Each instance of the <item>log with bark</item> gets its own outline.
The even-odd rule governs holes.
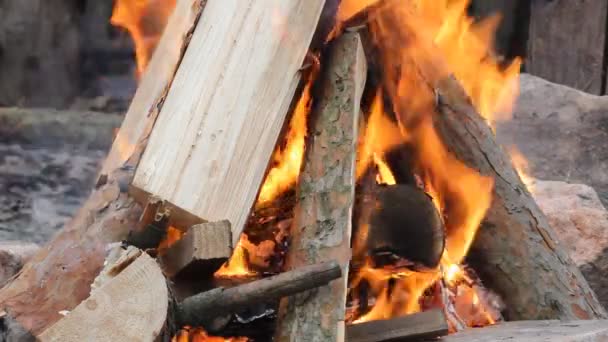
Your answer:
[[[16,279],[0,290],[0,306],[7,314],[4,318],[9,331],[4,333],[8,336],[23,329],[37,336],[62,317],[59,312],[73,309],[88,296],[92,282],[101,269],[106,255],[106,244],[124,239],[131,228],[135,227],[142,209],[127,195],[126,190],[132,178],[134,168],[140,157],[166,91],[180,62],[182,53],[190,38],[190,34],[204,6],[204,0],[181,0],[177,5],[155,54],[150,63],[105,163],[96,188],[75,217],[60,233],[27,264]]]
[[[490,208],[474,241],[469,260],[480,274],[485,284],[499,293],[506,303],[505,315],[508,320],[527,319],[585,319],[606,317],[606,313],[580,272],[559,243],[554,232],[522,182],[507,155],[496,142],[494,134],[486,122],[478,113],[460,85],[451,75],[442,55],[432,42],[404,23],[415,22],[411,17],[414,10],[397,10],[396,1],[388,1],[367,10],[370,29],[368,51],[376,55],[378,61],[382,61],[384,70],[410,70],[408,76],[414,79],[421,96],[431,100],[437,98],[435,103],[428,102],[432,112],[432,122],[440,138],[454,157],[481,174],[494,178],[493,199]],[[397,116],[405,127],[412,124],[408,110],[408,97],[398,97],[394,75],[385,75],[384,85],[391,96]],[[416,53],[395,56],[394,44],[404,47],[415,46]]]
[[[355,179],[355,160],[360,104],[366,76],[366,63],[359,36],[355,33],[349,33],[338,38],[329,49],[329,55],[319,83],[322,88],[318,102],[312,112],[313,124],[297,191],[299,202],[296,207],[294,221],[292,225],[292,240],[286,262],[288,269],[333,258],[340,262],[344,276],[348,271],[348,264],[351,258],[350,245],[352,208],[354,201]],[[346,292],[346,275],[343,278],[311,292],[284,299],[281,305],[277,330],[275,335],[276,341],[321,341],[340,341],[344,339],[344,323]]]

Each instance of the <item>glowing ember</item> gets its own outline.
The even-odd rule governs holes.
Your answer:
[[[245,337],[224,337],[212,336],[207,333],[204,329],[200,328],[195,328],[185,327],[179,331],[177,335],[172,338],[171,342],[246,342],[251,340]]]
[[[176,0],[116,0],[111,20],[111,24],[121,27],[128,31],[134,41],[135,47],[137,67],[137,75],[141,76],[146,67],[159,40],[169,17],[175,6]]]

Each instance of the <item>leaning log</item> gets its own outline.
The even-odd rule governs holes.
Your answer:
[[[415,79],[414,83],[419,90],[418,97],[426,95],[432,111],[432,122],[439,137],[448,148],[451,154],[467,166],[494,180],[493,200],[473,244],[469,260],[480,274],[485,284],[499,293],[506,302],[505,317],[510,320],[541,319],[585,319],[606,317],[606,312],[576,266],[564,251],[551,227],[522,182],[507,155],[496,142],[493,132],[476,110],[460,85],[451,75],[441,53],[427,37],[423,37],[406,23],[415,21],[411,16],[412,10],[396,11],[396,1],[389,1],[375,8],[369,24],[372,40],[377,43],[375,52],[380,54],[386,70],[410,70],[407,76]],[[385,86],[393,98],[395,110],[403,126],[420,123],[409,121],[407,97],[398,97],[394,79],[385,76]],[[410,54],[395,55],[394,45],[410,48]],[[391,37],[383,36],[385,32],[391,32]]]
[[[448,326],[445,315],[441,309],[435,309],[386,320],[379,320],[360,323],[351,325],[347,327],[346,334],[348,342],[374,342],[431,340],[448,334]]]
[[[297,191],[299,199],[292,228],[292,240],[286,262],[289,269],[329,259],[338,260],[347,276],[350,257],[351,218],[355,185],[355,161],[360,101],[366,78],[366,62],[358,34],[352,33],[338,38],[331,47],[326,68],[322,73],[320,82],[322,93],[312,113],[313,119],[310,143],[306,153]],[[311,292],[284,299],[281,304],[278,327],[275,337],[277,341],[340,341],[344,339],[344,322],[346,291],[346,275],[338,280]]]
[[[127,194],[126,190],[133,176],[133,171],[146,144],[148,134],[153,126],[165,93],[172,80],[192,30],[204,6],[205,0],[180,0],[177,4],[163,37],[131,105],[120,131],[104,164],[104,168],[94,191],[78,213],[54,239],[47,247],[42,249],[23,269],[18,278],[0,290],[0,306],[9,316],[4,318],[17,323],[9,326],[27,330],[36,336],[61,318],[60,312],[73,309],[89,295],[91,284],[102,268],[108,243],[126,238],[130,228],[136,226],[142,209]]]

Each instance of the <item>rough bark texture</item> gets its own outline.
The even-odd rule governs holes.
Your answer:
[[[259,303],[274,301],[282,297],[292,295],[324,285],[342,276],[342,268],[335,260],[314,265],[306,266],[271,277],[226,289],[221,287],[184,299],[177,307],[177,320],[179,325],[206,326],[214,319],[223,315],[233,313]]]
[[[358,33],[351,33],[338,38],[330,48],[326,69],[321,77],[322,94],[318,94],[319,101],[312,113],[314,122],[311,129],[309,143],[297,191],[299,202],[295,210],[295,218],[292,227],[292,240],[287,261],[288,269],[329,259],[338,260],[343,268],[344,277],[318,289],[285,299],[281,304],[279,323],[275,337],[277,341],[340,341],[344,339],[344,320],[347,270],[350,257],[351,218],[355,186],[354,171],[354,161],[356,150],[358,116],[360,100],[366,78],[366,63]]]
[[[449,70],[441,54],[431,41],[419,36],[412,28],[402,22],[411,22],[403,11],[397,14],[391,6],[376,13],[376,19],[371,22],[371,32],[392,32],[390,39],[380,34],[375,41],[385,43],[378,48],[386,60],[393,63],[394,68],[400,67],[414,82],[420,92],[417,97],[427,96],[427,100],[436,98],[437,113],[432,115],[432,120],[440,138],[453,156],[482,175],[494,178],[493,199],[491,205],[473,243],[470,260],[480,274],[487,285],[498,292],[506,302],[505,315],[508,320],[543,319],[585,319],[606,317],[605,311],[576,266],[559,244],[555,234],[513,167],[509,158],[497,143],[493,133],[483,118],[478,114],[458,82],[449,75]],[[393,94],[393,100],[405,101],[394,105],[404,127],[413,124],[400,108],[409,99]],[[403,46],[415,46],[415,52],[394,59],[391,43]],[[373,25],[384,25],[385,31],[380,31]],[[395,81],[387,78],[388,83]],[[388,88],[396,86],[388,84]]]
[[[18,278],[0,290],[0,306],[24,328],[36,336],[61,317],[59,311],[72,309],[88,296],[92,282],[101,269],[105,258],[107,244],[124,239],[131,228],[135,226],[142,210],[127,194],[127,188],[133,176],[133,172],[145,146],[147,136],[153,126],[166,89],[170,84],[181,57],[181,53],[189,40],[189,35],[204,5],[204,1],[184,0],[179,3],[166,29],[173,35],[165,35],[157,53],[151,62],[116,140],[104,166],[104,170],[94,191],[78,213],[46,248],[42,249],[24,268]]]
[[[63,106],[74,96],[79,88],[79,12],[77,2],[57,0],[25,0],[21,1],[0,1],[0,105],[50,106],[54,107]]]

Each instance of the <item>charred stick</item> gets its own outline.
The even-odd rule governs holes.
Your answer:
[[[180,325],[203,326],[207,324],[215,317],[234,312],[256,303],[273,300],[292,295],[321,286],[341,277],[342,273],[340,265],[334,261],[303,267],[267,278],[230,288],[218,288],[186,298],[177,305],[177,320]]]

